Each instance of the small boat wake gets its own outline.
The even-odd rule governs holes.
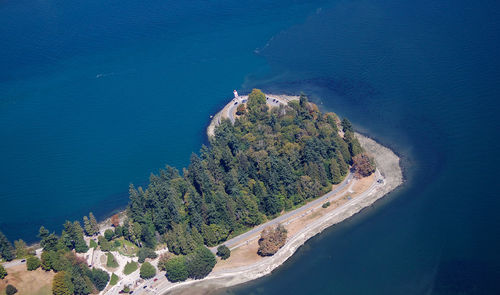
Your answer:
[[[96,77],[97,79],[105,77],[114,75],[116,73],[112,72],[110,73],[101,73],[96,75]]]

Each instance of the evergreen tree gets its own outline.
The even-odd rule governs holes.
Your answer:
[[[87,236],[93,236],[95,233],[90,222],[89,218],[86,216],[84,216],[83,219],[84,225],[84,229]]]
[[[109,274],[105,271],[100,269],[97,269],[93,268],[90,272],[90,278],[95,287],[100,291],[101,291],[105,288],[108,283],[110,279],[110,278]]]
[[[14,241],[15,253],[16,257],[18,258],[22,258],[28,255],[28,249],[26,243],[21,239],[19,240]]]
[[[90,212],[89,215],[89,219],[91,227],[92,235],[93,235],[97,234],[100,230],[97,221],[92,212]]]
[[[338,184],[342,181],[342,177],[339,166],[335,158],[332,158],[330,161],[330,166],[329,164],[331,179],[333,184]]]
[[[8,261],[10,261],[14,259],[15,257],[15,253],[14,249],[12,245],[6,237],[1,231],[0,234],[0,257]]]
[[[71,279],[69,274],[63,271],[61,271],[54,276],[52,283],[52,294],[55,295],[72,295],[73,293],[73,284],[71,283]]]
[[[58,239],[55,233],[51,233],[41,240],[41,243],[40,243],[44,251],[53,251],[57,250],[58,243]]]
[[[42,240],[48,237],[50,232],[43,226],[41,226],[39,230],[39,232],[38,237]]]

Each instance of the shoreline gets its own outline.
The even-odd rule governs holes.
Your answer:
[[[199,280],[190,280],[180,283],[173,284],[168,288],[164,289],[161,294],[180,294],[207,293],[219,289],[231,287],[263,277],[269,274],[280,266],[294,254],[297,250],[311,238],[321,233],[326,229],[345,220],[367,208],[402,184],[404,180],[399,157],[391,150],[375,141],[375,140],[356,132],[355,134],[364,150],[373,157],[376,163],[377,170],[383,175],[385,180],[383,186],[377,186],[373,189],[366,191],[359,197],[354,198],[301,230],[296,234],[288,239],[286,243],[277,253],[272,256],[262,258],[261,262],[254,263],[250,265],[238,267],[230,270],[217,271],[213,272],[203,279]],[[220,119],[224,110],[233,103],[231,102],[215,115],[207,130],[208,137],[211,133],[209,127],[215,128],[216,124],[215,119]]]

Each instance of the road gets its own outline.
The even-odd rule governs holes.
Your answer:
[[[384,186],[386,182],[380,182],[374,181],[369,188],[359,195],[349,200],[333,210],[325,216],[307,225],[298,233],[293,236],[298,237],[302,233],[321,225],[326,219],[334,218],[335,215],[343,213],[347,206],[374,193],[375,189],[380,186]],[[235,270],[227,270],[221,271],[216,274],[212,275],[211,279],[224,278],[228,278],[228,274],[234,277],[249,271],[254,271],[266,266],[269,262],[269,260],[261,260],[260,262],[244,267],[239,267]],[[152,292],[146,294],[164,294],[170,291],[180,283],[170,283],[164,276],[158,283],[157,287]],[[299,209],[306,207],[310,208],[315,205],[319,205],[320,202],[333,195],[342,189],[340,185],[335,190],[314,201],[307,204],[300,208]],[[342,182],[344,188],[352,177],[352,176],[351,174]],[[383,178],[378,170],[377,170],[375,175],[377,180]],[[190,284],[190,280],[183,283],[186,285]],[[291,211],[294,213],[299,213],[297,210]],[[343,196],[345,194],[341,194],[335,198]],[[288,244],[291,241],[287,241]]]
[[[322,203],[327,199],[333,196],[345,188],[346,185],[350,182],[353,177],[352,173],[349,173],[341,183],[333,190],[317,199],[310,202],[298,208],[280,216],[265,223],[253,228],[247,232],[222,243],[231,249],[237,248],[239,244],[247,239],[251,236],[262,231],[265,228],[271,226],[276,225],[282,222],[295,214],[299,214],[305,212],[314,207]],[[216,253],[216,247],[211,248],[212,252]]]
[[[18,259],[8,262],[2,264],[6,269],[9,268],[19,265],[24,264],[26,263],[25,259]],[[21,261],[25,260],[24,261],[24,262]]]
[[[227,114],[226,114],[230,121],[234,124],[235,120],[234,114],[239,104],[247,102],[248,96],[240,96],[239,102],[237,99],[233,99],[230,103],[231,103],[230,107],[227,110]],[[282,99],[275,97],[270,96],[266,96],[266,103],[271,107],[277,107],[281,104],[287,105],[286,104],[288,103]],[[220,124],[220,120],[218,123]]]

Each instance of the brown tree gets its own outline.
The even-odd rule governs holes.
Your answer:
[[[374,164],[372,160],[369,156],[364,153],[362,153],[357,155],[352,158],[353,162],[353,169],[355,173],[355,176],[359,178],[368,176],[375,172],[375,168]]]
[[[118,214],[114,214],[111,218],[111,222],[114,227],[118,227],[120,224],[120,220]]]
[[[258,242],[259,248],[257,253],[262,256],[271,256],[275,254],[281,247],[283,247],[286,242],[287,236],[287,230],[281,224],[274,228],[269,227],[263,230],[261,234],[261,237]]]

